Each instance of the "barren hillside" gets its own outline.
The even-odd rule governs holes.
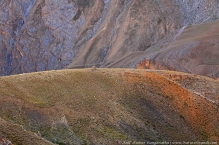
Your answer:
[[[190,73],[208,76],[214,78],[219,78],[219,21],[214,22],[208,23],[200,25],[188,27],[183,31],[181,35],[177,37],[176,41],[175,41],[168,47],[158,51],[149,52],[143,61],[136,65],[137,68],[165,69],[173,70]]]
[[[0,77],[0,115],[1,119],[0,127],[0,131],[4,136],[15,144],[66,144],[70,145],[75,144],[121,144],[130,141],[144,142],[151,141],[219,141],[219,125],[217,120],[219,117],[219,82],[210,78],[182,73],[167,71],[157,71],[130,69],[99,69],[92,71],[92,69],[85,69],[83,70],[69,70],[42,72],[4,77]]]

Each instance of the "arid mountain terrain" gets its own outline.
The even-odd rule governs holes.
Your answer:
[[[92,69],[82,69],[80,70],[67,70],[43,72],[34,73],[10,76],[0,78],[0,115],[1,119],[0,128],[2,134],[15,144],[57,144],[61,145],[84,144],[121,144],[132,141],[140,142],[153,141],[210,141],[214,142],[219,141],[219,123],[217,119],[219,118],[219,81],[205,77],[200,76],[168,71],[156,71],[132,69],[99,69],[92,71]]]
[[[0,144],[29,145],[97,145],[144,144],[157,141],[178,142],[204,142],[208,141],[215,145],[219,143],[219,18],[219,0],[214,0],[0,0],[0,140]]]
[[[213,21],[219,18],[219,0],[122,0],[0,0],[0,75],[6,75],[66,68],[82,68],[94,65],[98,67],[120,67],[133,68],[142,61],[148,59],[149,51],[157,51],[161,49],[169,50],[170,45],[174,42],[175,38],[181,34],[186,26],[191,26]],[[199,64],[197,61],[203,56],[200,54],[192,65],[185,68],[174,67],[181,63],[177,55],[177,63],[167,62],[166,66],[170,66],[174,69],[194,73],[218,76],[216,69],[214,74],[207,72],[200,71],[203,67],[199,66],[190,72],[189,68]],[[214,49],[212,45],[217,43],[209,37],[209,42],[203,46],[204,51],[208,51],[207,48]],[[198,48],[198,43],[190,41],[192,43],[185,46],[178,46],[177,48],[181,47],[187,51],[188,47],[194,43]],[[161,53],[157,59],[151,58],[160,63],[165,63],[160,60],[165,54]],[[183,58],[190,54],[189,52],[184,54]],[[176,49],[167,54],[168,55],[175,51],[179,51]],[[213,70],[216,65],[212,65]],[[218,30],[216,25],[214,29]],[[218,54],[214,54],[216,58]],[[209,57],[212,54],[208,53]]]
[[[137,68],[160,69],[174,70],[184,72],[195,74],[204,75],[214,78],[219,78],[219,21],[215,21],[210,23],[194,26],[189,27],[185,29],[181,35],[167,48],[162,49],[158,51],[152,51],[146,54],[148,56],[142,61],[136,65]]]

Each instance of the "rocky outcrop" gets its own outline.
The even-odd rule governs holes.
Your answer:
[[[133,67],[133,65],[122,63],[115,65],[114,64],[124,57],[131,61],[129,56],[136,52],[142,52],[142,55],[149,47],[158,46],[158,49],[169,45],[181,31],[184,26],[204,23],[212,21],[218,18],[218,1],[199,0],[195,1],[191,0],[162,0],[158,1],[152,0],[122,0],[118,1],[114,0],[19,0],[14,1],[2,0],[0,4],[0,75],[6,75],[29,72],[66,68],[89,67],[95,65],[99,67]],[[137,55],[134,59],[141,59],[146,57]]]

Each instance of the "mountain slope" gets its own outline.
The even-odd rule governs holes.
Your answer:
[[[219,82],[209,78],[181,73],[166,71],[158,71],[127,69],[98,69],[96,70],[88,69],[82,70],[68,70],[44,72],[35,73],[3,77],[0,78],[0,116],[7,124],[22,125],[23,129],[30,133],[22,136],[22,144],[27,144],[27,138],[32,137],[31,132],[36,134],[35,139],[43,142],[42,137],[52,142],[58,144],[120,144],[125,141],[138,141],[142,142],[151,141],[219,141],[219,131],[217,118],[219,117],[218,99]],[[22,133],[17,134],[19,128],[8,129],[2,126],[6,123],[0,122],[1,132],[13,143],[18,143],[18,139]]]
[[[181,35],[177,37],[176,41],[175,41],[168,47],[154,53],[147,53],[148,56],[135,67],[139,68],[166,69],[190,73],[195,74],[203,75],[215,78],[219,78],[219,30],[219,21],[214,22],[208,23],[200,25],[188,27],[183,31]]]
[[[153,0],[70,0],[11,0],[0,0],[0,75],[6,75],[57,69],[69,68],[88,67],[95,65],[99,67],[111,67],[123,57],[131,55],[136,52],[143,52],[149,48],[155,46],[159,49],[169,45],[182,30],[186,26],[200,24],[218,19],[219,4],[217,0],[195,0],[161,0],[157,1]],[[131,65],[122,64],[118,67],[134,67],[138,61]],[[136,59],[145,58],[145,56]]]

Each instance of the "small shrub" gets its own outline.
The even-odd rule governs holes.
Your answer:
[[[92,71],[95,71],[97,69],[96,66],[92,66]]]
[[[180,114],[180,118],[184,119],[184,116]]]
[[[185,101],[183,105],[185,106],[183,107],[188,107],[188,105]]]

